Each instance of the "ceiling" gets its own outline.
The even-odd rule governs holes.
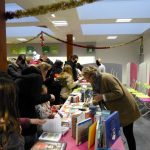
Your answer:
[[[49,34],[60,39],[66,40],[66,34],[73,34],[75,43],[84,42],[93,42],[105,44],[111,44],[122,43],[130,41],[135,39],[146,32],[148,32],[150,28],[150,0],[98,0],[95,2],[90,4],[86,4],[80,7],[63,11],[59,11],[55,13],[55,17],[52,17],[50,13],[43,15],[18,19],[7,20],[6,25],[7,23],[6,33],[7,31],[7,43],[19,43],[18,38],[24,38],[28,40],[32,38],[42,31],[44,31]],[[70,1],[68,0],[5,0],[6,6],[6,11],[15,11],[19,9],[25,9],[39,6],[40,5],[44,5],[56,3],[62,1]],[[51,21],[63,21],[67,21],[68,25],[66,26],[55,26]],[[45,42],[52,43],[57,43],[59,42],[49,37],[45,37]],[[132,19],[131,22],[116,22],[116,19]],[[108,36],[117,36],[117,39],[107,39]],[[40,43],[40,39],[38,38],[31,43]]]

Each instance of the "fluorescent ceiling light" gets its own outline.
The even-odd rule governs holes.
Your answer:
[[[117,19],[116,22],[131,22],[132,19]]]
[[[18,41],[22,41],[23,42],[27,41],[27,39],[23,38],[17,38]]]
[[[68,22],[66,21],[52,21],[52,23],[56,26],[67,26],[68,24]]]
[[[14,23],[19,22],[17,23],[26,22],[39,22],[39,20],[35,17],[24,17],[22,18],[17,18],[19,19],[15,18],[13,19],[9,19],[8,18],[7,23]],[[8,11],[14,12],[18,10],[24,10],[22,7],[15,3],[8,3],[6,4],[5,5],[5,10]]]
[[[56,17],[55,14],[51,14],[51,15],[54,19]]]
[[[118,37],[116,36],[108,36],[107,39],[116,39]]]
[[[143,34],[146,30],[150,29],[150,23],[114,23],[112,24],[81,24],[81,28],[83,35],[122,35],[126,34],[131,35],[135,34],[136,35]]]
[[[77,10],[78,15],[81,21],[82,20],[87,20],[104,19],[108,19],[125,18],[150,18],[150,13],[148,13],[150,10],[150,0],[104,0],[106,1],[102,0],[104,1],[99,1],[79,7],[76,8]]]

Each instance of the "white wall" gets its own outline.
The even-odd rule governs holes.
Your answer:
[[[98,57],[102,58],[103,62],[106,63],[111,63],[122,64],[123,68],[123,72],[122,75],[123,75],[122,79],[123,83],[126,83],[127,80],[126,75],[127,75],[126,73],[127,63],[130,62],[138,63],[139,57],[139,44],[138,42],[134,42],[134,43],[116,48],[106,49],[98,49],[94,51],[96,52],[91,53],[87,53],[87,50],[84,48],[77,47],[73,47],[74,51],[73,53],[78,55],[79,57],[79,62],[82,64],[91,63],[95,63],[95,56],[96,58]],[[66,45],[62,43],[58,43],[60,44],[48,44],[49,46],[53,45],[57,45],[59,50],[58,54],[57,56],[53,55],[55,56],[48,55],[52,61],[56,61],[54,60],[58,59],[66,60]],[[32,44],[28,43],[21,46],[34,46],[37,50],[38,53],[41,53],[41,49],[40,44]],[[79,43],[82,45],[88,45],[103,46],[98,44],[93,43]],[[7,45],[8,56],[12,56],[9,50],[12,45]]]
[[[145,34],[143,40],[144,38],[143,42],[144,52],[144,62],[149,63],[150,63],[150,33],[148,32],[149,33]]]
[[[127,67],[127,63],[130,62],[138,63],[139,59],[139,48],[140,50],[139,44],[141,43],[137,42],[136,42],[123,46],[115,48],[107,49],[100,50],[102,49],[96,50],[96,57],[98,57],[102,58],[102,59],[104,63],[111,63],[122,64],[123,70],[123,74],[122,72],[123,77],[122,78],[122,82],[125,83],[127,82],[127,70],[126,72]],[[103,46],[98,44],[97,44],[96,46]]]

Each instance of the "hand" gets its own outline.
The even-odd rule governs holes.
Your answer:
[[[43,119],[33,118],[31,120],[30,118],[30,123],[36,125],[41,125],[45,123],[47,121]]]
[[[103,100],[103,96],[100,94],[95,94],[93,99],[97,101],[98,102]]]
[[[55,101],[55,96],[53,94],[49,94],[51,95],[51,100],[49,101]]]
[[[50,119],[54,119],[55,115],[52,113],[50,113],[48,117]]]

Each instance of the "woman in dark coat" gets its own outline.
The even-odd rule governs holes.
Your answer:
[[[31,67],[24,69],[22,73],[22,76],[16,80],[16,83],[18,87],[18,105],[19,107],[20,117],[27,118],[36,118],[38,117],[35,109],[35,105],[36,105],[52,100],[53,97],[54,99],[53,95],[47,94],[41,94],[42,87],[43,83],[43,78],[40,70],[37,68],[33,66],[32,65]],[[30,141],[29,143],[25,143],[26,149],[29,149],[35,141],[36,139],[37,128],[36,125],[30,125],[28,128],[24,129],[23,128],[22,134],[24,135],[26,142],[29,141]]]

